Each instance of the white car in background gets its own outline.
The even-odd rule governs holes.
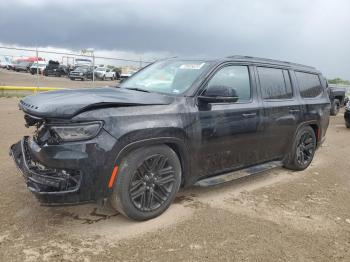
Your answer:
[[[43,70],[46,68],[47,64],[47,62],[45,61],[35,61],[37,62],[33,62],[33,63],[30,68],[30,70],[29,68],[31,74],[33,75],[37,73],[42,74]]]
[[[122,72],[120,75],[120,79],[121,79],[123,80],[128,78],[137,72],[137,70],[128,70],[130,71]]]
[[[94,70],[95,74],[95,77],[99,79],[104,80],[108,79],[112,80],[116,79],[116,72],[115,72],[108,68],[104,67],[98,67]]]

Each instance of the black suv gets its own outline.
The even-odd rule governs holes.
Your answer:
[[[348,99],[346,95],[347,90],[344,88],[335,86],[331,86],[329,87],[330,91],[330,95],[331,109],[331,115],[336,116],[341,108],[347,105]]]
[[[24,98],[19,105],[24,113],[27,126],[34,126],[38,129],[32,137],[27,136],[11,147],[11,153],[16,163],[23,173],[28,187],[42,203],[52,205],[81,203],[108,199],[113,207],[130,218],[144,220],[158,216],[167,209],[181,186],[197,185],[202,186],[217,184],[279,166],[294,170],[302,170],[309,166],[313,158],[316,148],[323,142],[329,122],[330,106],[325,79],[320,72],[312,67],[286,62],[242,56],[233,56],[225,59],[211,60],[196,60],[174,59],[155,62],[141,70],[115,88],[78,89],[46,92]]]
[[[50,60],[48,63],[48,64],[44,70],[43,69],[43,74],[46,76],[51,76],[49,75],[60,77],[68,74],[68,70],[67,66],[64,65],[60,65],[59,62]]]

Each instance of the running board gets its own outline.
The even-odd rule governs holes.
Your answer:
[[[224,183],[227,182],[244,177],[260,173],[277,167],[280,167],[284,164],[280,161],[271,161],[273,162],[269,162],[262,164],[250,167],[240,170],[223,174],[207,178],[198,181],[193,185],[203,187],[211,186]]]

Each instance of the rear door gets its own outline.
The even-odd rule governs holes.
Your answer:
[[[295,88],[293,88],[291,80],[291,73],[287,69],[270,67],[257,66],[256,71],[258,75],[258,81],[263,102],[264,109],[263,114],[264,138],[262,142],[265,160],[275,160],[283,158],[289,149],[290,142],[294,135],[296,128],[301,122],[301,104],[300,99],[296,94]]]

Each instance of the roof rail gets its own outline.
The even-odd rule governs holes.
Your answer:
[[[263,62],[276,63],[291,65],[303,67],[309,68],[316,69],[315,67],[305,65],[291,62],[278,60],[265,58],[255,57],[251,56],[236,55],[232,55],[227,57],[228,58],[237,59],[246,60],[255,60]]]

